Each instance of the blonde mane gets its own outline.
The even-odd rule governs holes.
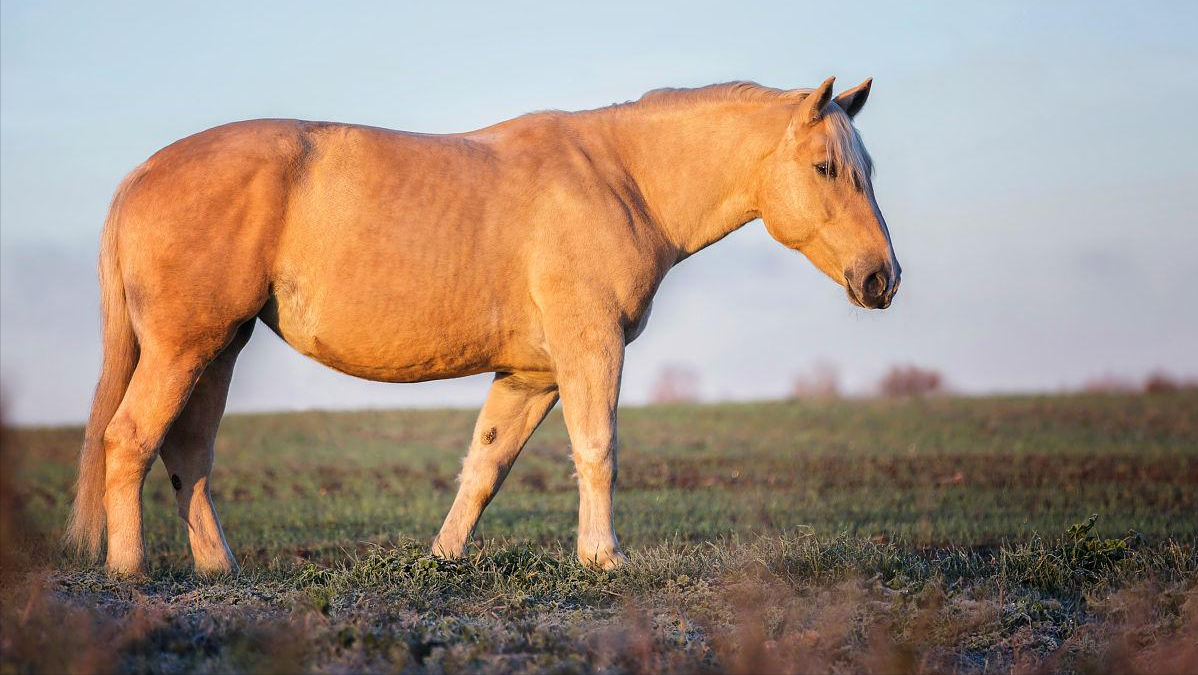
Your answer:
[[[636,100],[612,105],[598,110],[625,110],[632,112],[639,109],[701,104],[736,103],[768,103],[785,102],[797,104],[812,93],[812,89],[787,90],[764,86],[750,81],[733,81],[694,88],[660,88],[649,91]],[[874,170],[873,162],[849,116],[832,101],[826,109],[824,117],[828,139],[828,155],[838,170],[838,179],[851,180],[859,189],[869,184]]]
[[[630,105],[646,105],[680,103],[725,102],[774,102],[780,100],[792,100],[797,103],[812,91],[808,89],[784,90],[765,86],[749,81],[734,81],[695,88],[660,88],[649,91],[636,101],[630,102]]]

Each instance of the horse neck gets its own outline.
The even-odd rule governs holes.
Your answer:
[[[678,250],[678,261],[717,241],[758,216],[757,187],[762,162],[779,144],[792,112],[785,105],[735,102],[710,102],[668,107],[664,106],[639,109],[637,105],[611,111],[609,131],[626,167],[637,185],[656,224]]]

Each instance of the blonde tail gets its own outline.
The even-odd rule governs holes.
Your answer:
[[[68,543],[92,558],[98,556],[105,525],[104,493],[106,464],[103,439],[105,431],[123,398],[138,360],[139,351],[135,334],[129,317],[116,244],[117,220],[125,193],[141,172],[140,168],[128,176],[117,190],[102,232],[99,262],[99,275],[101,298],[103,356],[101,374],[96,388],[80,457],[76,496],[68,522],[66,538]]]

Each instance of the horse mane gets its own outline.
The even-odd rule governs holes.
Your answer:
[[[649,91],[636,100],[617,104],[601,110],[618,109],[634,110],[648,108],[667,107],[690,104],[738,102],[755,103],[789,102],[797,103],[812,93],[812,89],[787,90],[764,86],[752,81],[733,81],[694,88],[660,88]],[[857,187],[866,186],[874,170],[873,162],[849,116],[836,103],[829,103],[823,119],[827,122],[829,156],[838,168],[840,178],[852,180]]]
[[[794,90],[784,90],[766,86],[750,81],[732,81],[693,88],[662,88],[651,90],[628,105],[667,105],[673,103],[719,102],[772,102],[780,100],[791,100],[797,103],[812,91],[808,89]]]

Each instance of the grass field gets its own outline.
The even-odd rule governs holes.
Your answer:
[[[12,429],[5,440],[6,524],[0,672],[249,672],[697,672],[1013,672],[1194,671],[1198,661],[1198,394],[843,401],[664,406],[621,410],[617,528],[632,564],[608,574],[583,568],[572,557],[577,498],[561,414],[555,411],[535,435],[479,526],[479,541],[463,562],[429,558],[427,545],[450,505],[473,411],[403,411],[230,416],[218,438],[215,499],[242,573],[208,581],[194,577],[165,471],[157,464],[145,488],[150,579],[123,583],[52,549],[66,515],[80,429]]]

